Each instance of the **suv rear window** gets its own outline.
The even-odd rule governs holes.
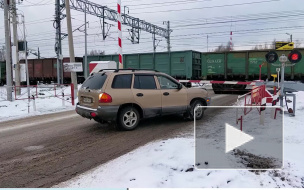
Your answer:
[[[103,86],[107,77],[107,75],[99,73],[97,73],[87,78],[83,84],[82,87],[83,88],[95,90],[101,89]]]
[[[117,89],[117,88],[120,89],[130,89],[131,87],[132,79],[132,75],[130,74],[126,74],[124,75],[116,75],[113,80],[112,87],[112,88]]]
[[[154,76],[150,75],[135,75],[134,84],[134,88],[137,89],[157,89],[155,81]]]

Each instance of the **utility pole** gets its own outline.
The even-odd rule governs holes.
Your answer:
[[[153,47],[153,51],[155,55],[156,48],[155,39],[156,41],[155,36],[155,26],[153,29],[154,33],[152,33]]]
[[[10,43],[9,26],[9,14],[8,16],[9,10],[9,6],[8,1],[4,0],[4,17],[5,35],[6,53],[6,73],[7,91],[7,99],[8,101],[12,101],[12,79],[11,72],[12,74],[11,59],[11,47]]]
[[[59,60],[60,52],[60,47],[59,42],[61,38],[61,35],[59,31],[60,25],[60,9],[59,4],[60,6],[60,0],[56,0],[55,5],[55,22],[56,36],[55,41],[56,39],[55,46],[55,50],[57,57],[57,83],[60,84],[60,77],[61,79],[60,70],[60,58]]]
[[[207,34],[207,53],[208,51],[208,41],[209,43],[208,38],[209,38]]]
[[[19,62],[18,47],[18,39],[17,22],[17,13],[16,0],[11,0],[11,2],[10,2],[13,8],[12,9],[12,15],[13,33],[13,46],[15,46],[15,49],[12,50],[16,52],[13,52],[13,54],[11,54],[15,57],[11,60],[14,60],[13,63],[15,70],[15,90],[17,95],[19,95],[21,94],[20,85],[20,66]]]
[[[84,69],[84,74],[85,80],[88,76],[88,74],[87,67],[88,69],[87,54],[87,15],[86,11],[87,7],[87,3],[85,3],[85,54]]]
[[[56,0],[55,5],[55,26],[54,26],[56,30],[56,34],[55,41],[56,39],[55,46],[55,50],[57,57],[57,83],[59,84],[63,84],[63,80],[62,57],[62,48],[61,39],[62,41],[61,34],[61,13],[60,0]]]
[[[153,41],[153,69],[157,68],[155,66],[155,57],[156,47],[155,40],[156,42],[155,35],[155,27],[153,27],[152,39]]]
[[[170,21],[165,21],[164,23],[168,24],[167,25],[167,33],[168,31],[167,38],[167,49],[169,53],[171,51],[170,40]]]
[[[70,4],[69,0],[65,0],[67,23],[68,34],[69,50],[70,58],[70,62],[73,63],[75,62],[74,48],[73,39],[72,25],[71,21]],[[77,79],[76,72],[71,72],[71,78],[72,82],[74,85],[74,92],[76,96],[78,90]],[[73,97],[76,98],[77,96]]]
[[[290,36],[291,41],[292,43],[292,33]]]
[[[290,36],[290,42],[292,42],[292,34],[288,33],[285,33]]]
[[[30,93],[29,84],[30,86],[29,75],[28,65],[27,54],[27,49],[26,36],[25,32],[26,34],[25,27],[25,20],[24,15],[22,15],[23,21],[23,25],[24,43],[25,56],[26,72],[27,82],[27,86],[28,102],[28,106],[29,108],[30,98]],[[38,51],[39,52],[39,48]],[[39,53],[37,54],[39,55]]]
[[[38,59],[40,59],[40,50],[38,46]]]

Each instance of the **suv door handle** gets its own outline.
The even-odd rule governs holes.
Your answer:
[[[168,96],[170,94],[168,92],[164,92],[163,94],[164,96]]]
[[[142,97],[144,95],[142,93],[138,93],[136,94],[138,97]]]

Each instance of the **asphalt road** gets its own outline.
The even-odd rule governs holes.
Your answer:
[[[159,118],[149,119],[142,121],[136,130],[127,132],[120,131],[116,131],[112,126],[99,124],[76,115],[74,111],[65,112],[33,117],[0,123],[0,188],[9,187],[49,187],[72,178],[79,174],[120,156],[147,143],[160,139],[165,139],[173,137],[184,132],[193,133],[193,121],[185,121],[179,116],[171,116]],[[236,95],[215,95],[211,93],[213,106],[225,106],[230,105],[236,101]],[[218,110],[210,109],[205,112],[205,117],[212,117]]]

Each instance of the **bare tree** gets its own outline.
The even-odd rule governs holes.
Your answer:
[[[222,44],[220,45],[213,50],[216,52],[220,52],[225,51],[226,47]]]
[[[273,39],[270,49],[276,49],[276,39]]]
[[[105,53],[105,51],[99,50],[91,50],[89,54],[89,55],[93,56],[91,55],[104,55]]]
[[[257,45],[256,45],[251,49],[254,50],[259,50],[259,46]]]
[[[300,40],[296,40],[295,43],[295,48],[300,48],[301,46],[301,41]]]
[[[230,48],[230,43],[229,41],[225,47],[223,44],[222,44],[215,48],[214,51],[214,52],[218,52],[229,51],[235,49],[233,48],[234,46],[233,42]]]

